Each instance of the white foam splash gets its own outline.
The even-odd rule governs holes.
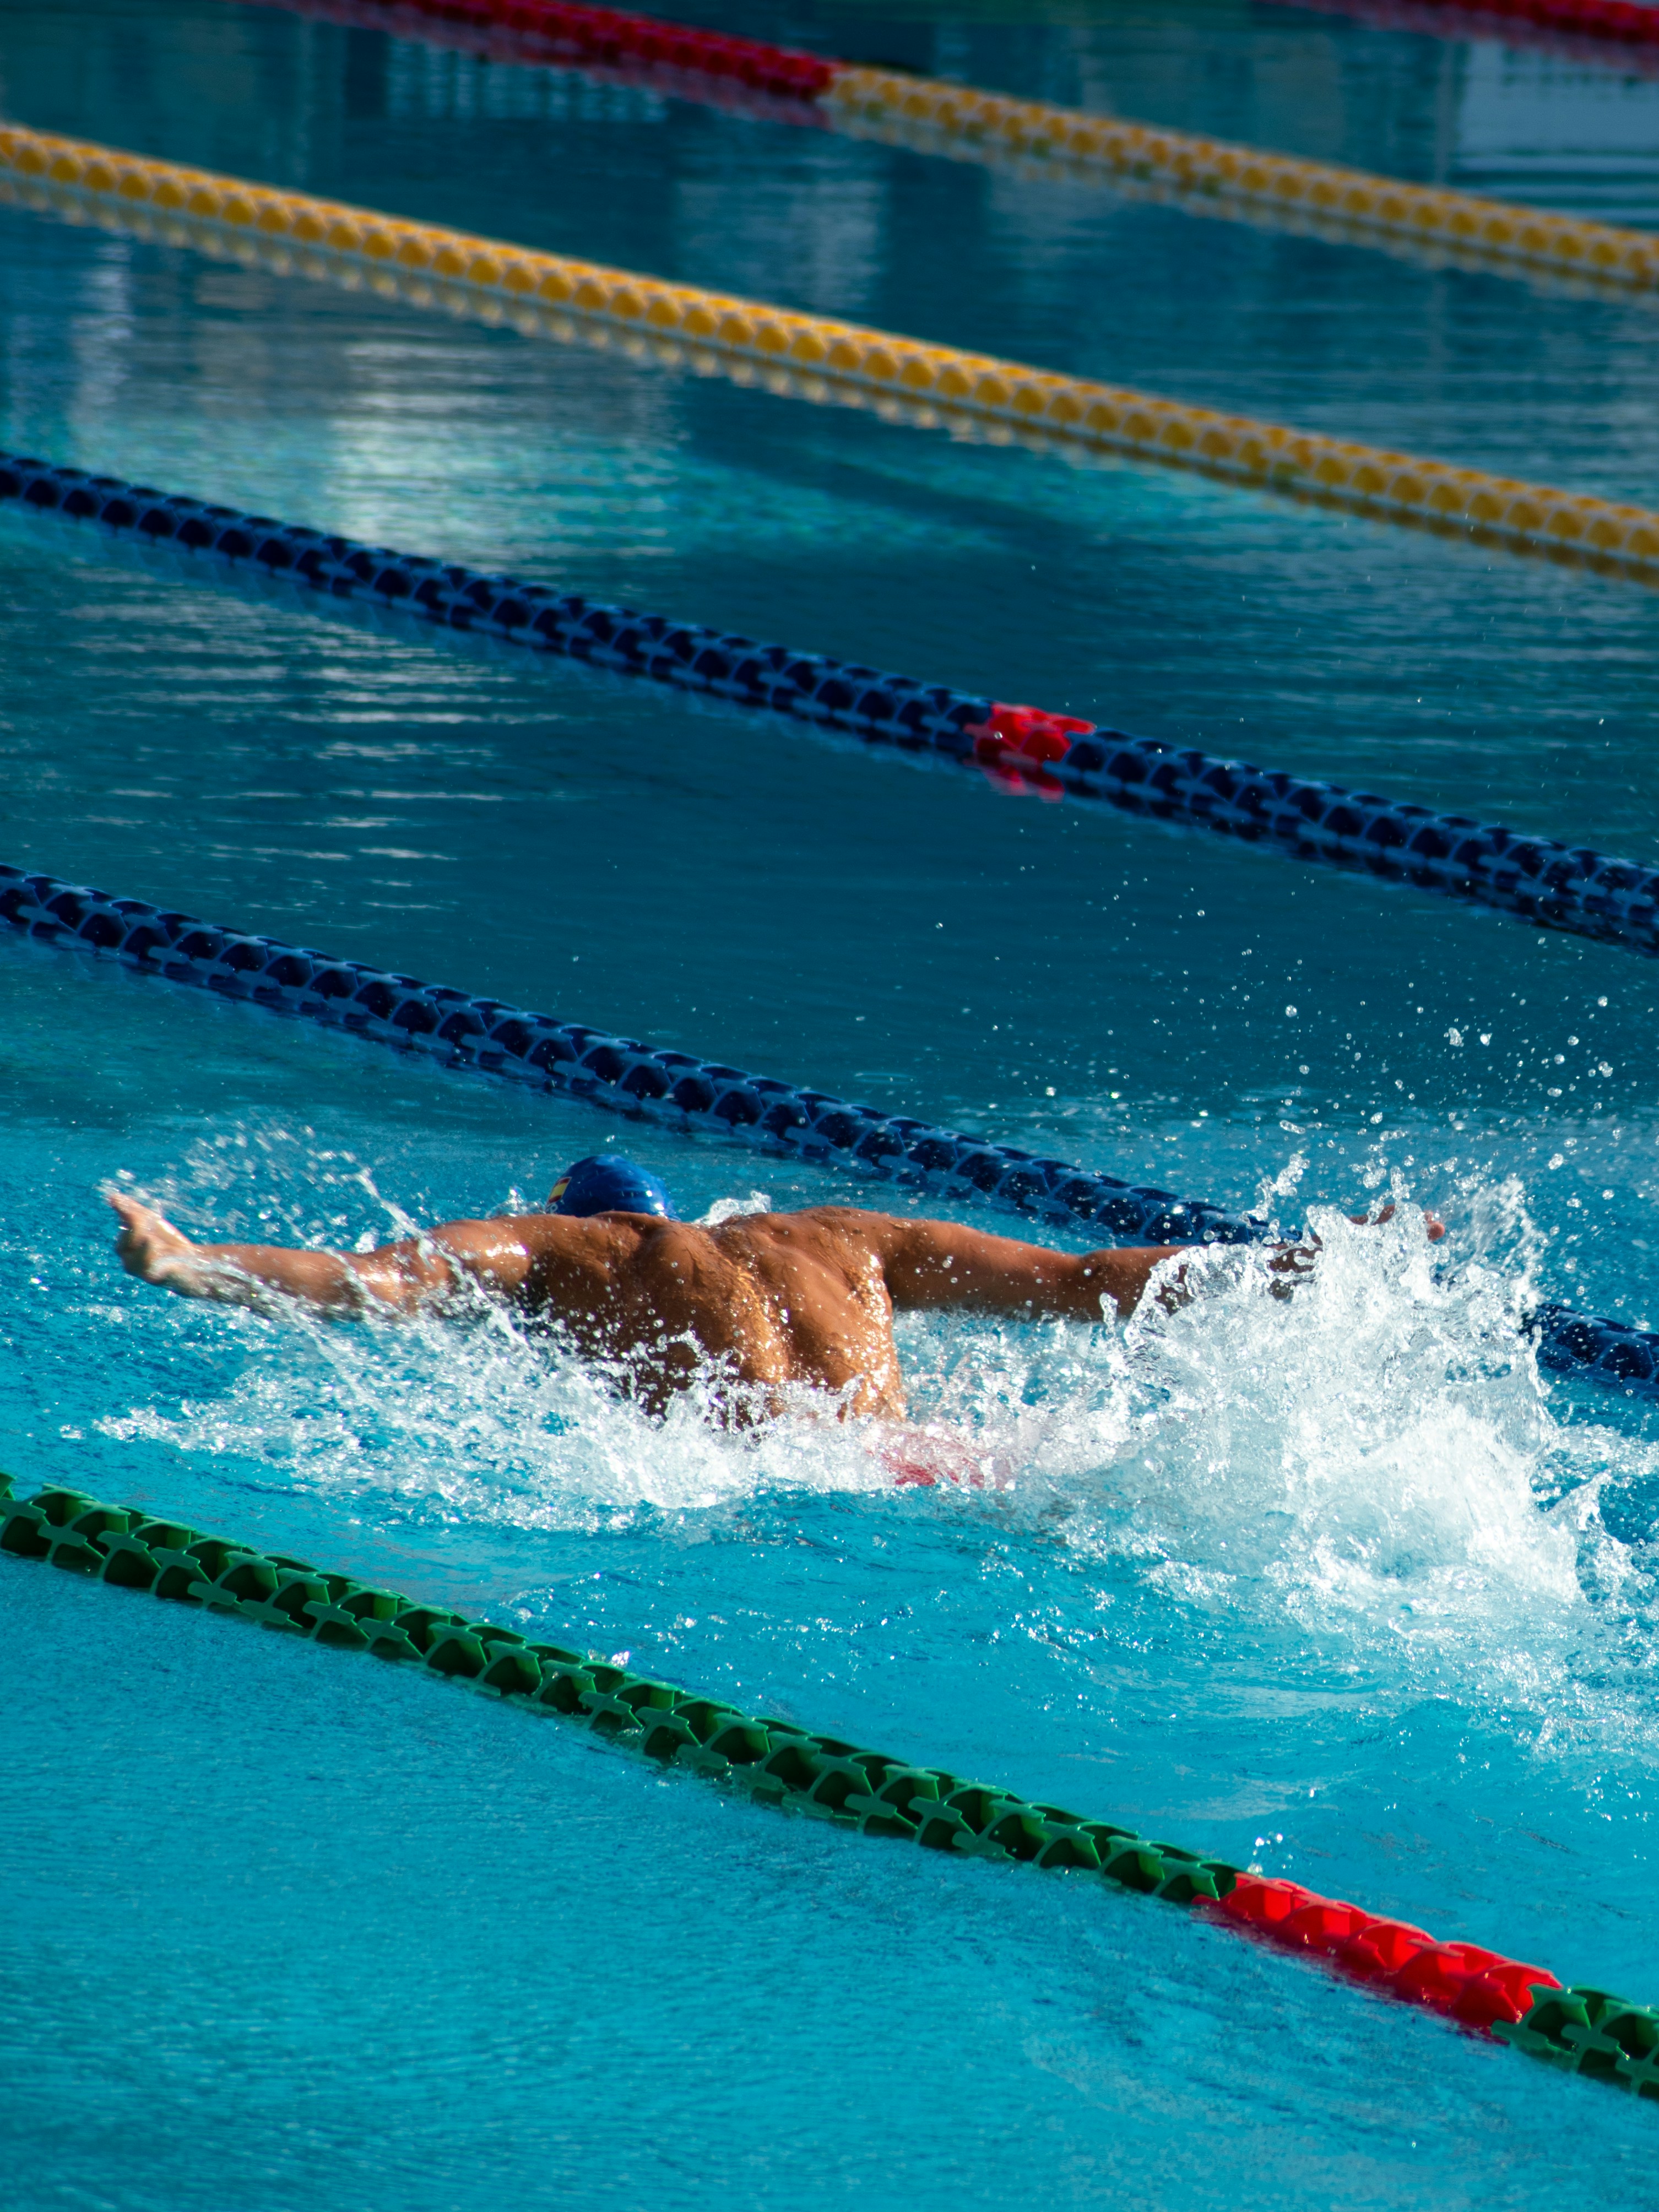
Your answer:
[[[712,1229],[734,1218],[769,1212],[773,1209],[770,1194],[754,1188],[744,1200],[732,1196],[718,1199],[699,1219],[698,1225]]]

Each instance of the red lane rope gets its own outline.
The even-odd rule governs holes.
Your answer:
[[[387,0],[387,4],[329,5],[327,0],[296,0],[301,11],[360,21],[371,13],[475,34],[495,32],[534,48],[538,58],[580,65],[667,70],[731,82],[757,93],[811,104],[854,64],[574,0]],[[1523,43],[1537,43],[1536,33],[1567,34],[1587,58],[1596,58],[1598,47],[1659,48],[1659,7],[1630,0],[1282,0],[1282,4],[1354,15],[1382,25],[1453,39],[1519,33]]]
[[[1312,1893],[1290,1881],[1243,1874],[1225,1898],[1194,1908],[1221,1917],[1279,1948],[1322,1956],[1346,1978],[1370,1985],[1398,1999],[1419,2004],[1482,2032],[1520,2023],[1535,2006],[1537,1991],[1559,1990],[1562,1984],[1547,1971],[1473,1944],[1439,1942],[1424,1930]]]
[[[1629,4],[1629,0],[1274,0],[1274,4],[1346,16],[1379,27],[1461,41],[1492,40],[1642,75],[1659,74],[1659,6]]]
[[[612,9],[576,3],[576,0],[388,0],[388,4],[330,6],[327,0],[299,0],[298,10],[350,22],[377,16],[395,30],[396,18],[463,34],[505,33],[516,52],[543,61],[591,67],[670,71],[732,82],[755,93],[810,103],[828,89],[845,64],[763,41],[727,35]],[[295,13],[294,0],[274,0]]]
[[[818,84],[790,73],[786,90],[757,88],[755,76],[774,82],[778,73],[756,62],[749,76],[702,65],[720,57],[702,48],[701,60],[647,59],[631,51],[605,59],[596,52],[578,51],[556,26],[544,36],[505,21],[506,10],[483,4],[439,6],[438,0],[245,0],[345,27],[381,30],[390,37],[529,68],[579,70],[589,81],[645,89],[745,117],[824,130],[833,127],[831,112],[817,103]],[[556,13],[611,17],[613,11],[572,8]],[[721,41],[750,49],[757,41]],[[758,47],[761,54],[783,54],[785,50]]]
[[[1431,19],[1443,13],[1450,18],[1473,14],[1492,21],[1571,33],[1583,36],[1632,45],[1659,46],[1659,8],[1636,3],[1636,0],[1480,0],[1477,9],[1457,5],[1457,0],[1418,0],[1423,12]],[[1454,36],[1468,35],[1460,28],[1452,31]]]

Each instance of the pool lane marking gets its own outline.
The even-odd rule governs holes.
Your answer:
[[[1115,117],[800,52],[604,8],[559,4],[552,0],[400,0],[392,6],[341,0],[263,0],[265,4],[337,21],[377,23],[394,36],[465,46],[531,65],[585,68],[725,106],[757,104],[771,119],[827,125],[840,133],[972,162],[1029,163],[1034,171],[1085,178],[1165,199],[1194,215],[1228,216],[1273,229],[1305,230],[1419,257],[1449,253],[1462,264],[1510,274],[1534,269],[1585,281],[1597,291],[1651,292],[1659,285],[1659,238],[1647,232],[1176,131],[1140,125]]]
[[[693,364],[791,397],[899,407],[911,422],[945,430],[975,422],[992,433],[1196,471],[1236,486],[1306,497],[1382,521],[1428,526],[1522,554],[1542,554],[1659,581],[1659,512],[1299,430],[741,298],[529,249],[9,125],[0,128],[0,172],[21,203],[63,214],[68,207],[173,245],[226,247],[285,272],[371,286],[421,306],[448,307],[563,341],[596,330],[625,338],[642,362],[686,350]]]
[[[1650,954],[1659,951],[1659,871],[1616,856],[1327,782],[1097,726],[1091,721],[570,594],[514,577],[374,546],[156,489],[0,452],[0,504],[57,515],[147,548],[171,547],[214,572],[287,579],[305,592],[407,614],[441,629],[551,653],[945,760],[980,773],[1005,794],[1103,802],[1122,812],[1194,824],[1310,862],[1338,866],[1492,907],[1535,925]]]
[[[1274,1235],[1274,1224],[1204,1201],[1143,1186],[780,1080],[387,971],[11,866],[0,865],[0,919],[33,939],[110,956],[141,970],[433,1058],[437,1064],[560,1090],[630,1118],[712,1127],[756,1149],[835,1166],[919,1191],[978,1202],[1127,1243],[1251,1243]],[[1551,1304],[1534,1307],[1522,1321],[1545,1368],[1577,1375],[1628,1395],[1659,1390],[1659,1335]]]
[[[1592,1989],[1565,1989],[1551,1972],[1477,1945],[1439,1940],[1412,1925],[1103,1821],[742,1709],[497,1625],[199,1530],[138,1507],[112,1507],[58,1486],[14,1501],[11,1478],[0,1472],[0,1551],[334,1647],[404,1662],[526,1710],[577,1721],[615,1745],[748,1795],[754,1802],[889,1840],[908,1840],[956,1856],[1065,1871],[1188,1908],[1264,1942],[1317,1958],[1340,1978],[1444,2015],[1461,2027],[1645,2097],[1659,2097],[1659,2011]]]

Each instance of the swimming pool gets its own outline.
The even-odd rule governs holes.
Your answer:
[[[1631,955],[1197,837],[1036,803],[714,707],[183,583],[51,526],[3,517],[7,857],[1225,1200],[1354,1206],[1392,1181],[1451,1224],[1443,1278],[1402,1237],[1334,1238],[1322,1283],[1284,1310],[1239,1285],[1124,1346],[1062,1329],[908,1330],[920,1403],[983,1431],[1017,1472],[999,1494],[891,1492],[854,1438],[788,1429],[752,1446],[642,1423],[507,1335],[308,1332],[149,1297],[114,1267],[96,1185],[123,1168],[201,1226],[355,1239],[399,1218],[528,1200],[609,1127],[574,1102],[526,1096],[4,939],[6,1339],[0,1465],[157,1507],[601,1650],[738,1700],[1121,1820],[1642,1996],[1659,1986],[1647,1828],[1653,1765],[1653,1415],[1536,1376],[1490,1322],[1509,1284],[1657,1326],[1650,966]],[[21,2204],[430,2203],[976,2203],[1019,2191],[1203,2207],[1275,2190],[1292,2205],[1648,2201],[1652,2115],[1144,1903],[786,1823],[419,1680],[17,1568],[7,1572],[5,2057],[29,2088],[7,2133]],[[1120,465],[1079,469],[474,327],[5,210],[0,236],[9,330],[0,443],[1650,856],[1656,799],[1644,738],[1656,609],[1644,590]],[[6,112],[25,122],[1651,504],[1652,311],[1459,274],[557,77],[547,83],[257,8],[106,3],[0,12]],[[1620,156],[1596,161],[1581,66],[1494,58],[1314,15],[1188,4],[1101,17],[708,7],[698,18],[1316,154],[1650,221],[1653,83],[1617,85]],[[627,1135],[688,1202],[856,1195],[830,1172],[657,1129]]]

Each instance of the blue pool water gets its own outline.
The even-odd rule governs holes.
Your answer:
[[[1641,1998],[1659,1995],[1650,1809],[1659,1759],[1659,1422],[1644,1408],[1539,1378],[1511,1324],[1522,1287],[1659,1327],[1652,965],[1439,901],[920,769],[732,710],[184,580],[58,525],[0,519],[3,856],[1234,1203],[1313,1211],[1329,1240],[1318,1278],[1285,1308],[1238,1260],[1182,1316],[1116,1333],[906,1324],[918,1409],[971,1429],[1009,1476],[994,1492],[892,1492],[854,1433],[788,1425],[757,1442],[643,1421],[509,1329],[319,1330],[169,1303],[120,1274],[98,1187],[124,1172],[200,1230],[352,1243],[412,1218],[534,1203],[562,1163],[611,1133],[589,1109],[456,1076],[43,947],[0,940],[0,1461],[521,1623],[747,1704],[1169,1836]],[[1651,2203],[1655,2115],[1148,1903],[790,1823],[403,1674],[16,1565],[0,1575],[3,2139],[16,2204],[62,2207],[896,2205],[1135,2197],[1159,2206],[1518,2206],[1565,2188],[1596,2207]],[[1653,857],[1659,843],[1650,693],[1659,604],[1643,589],[1141,471],[978,447],[0,210],[0,443]],[[0,100],[13,118],[1614,495],[1659,502],[1653,312],[1396,258],[450,57],[222,0],[0,4]],[[1659,86],[1264,6],[873,10],[698,4],[699,20],[1642,222],[1654,219]],[[699,1209],[857,1194],[830,1172],[652,1128],[626,1139]],[[1350,1234],[1339,1214],[1394,1188],[1400,1231]],[[1451,1232],[1432,1265],[1413,1231],[1421,1204]]]

